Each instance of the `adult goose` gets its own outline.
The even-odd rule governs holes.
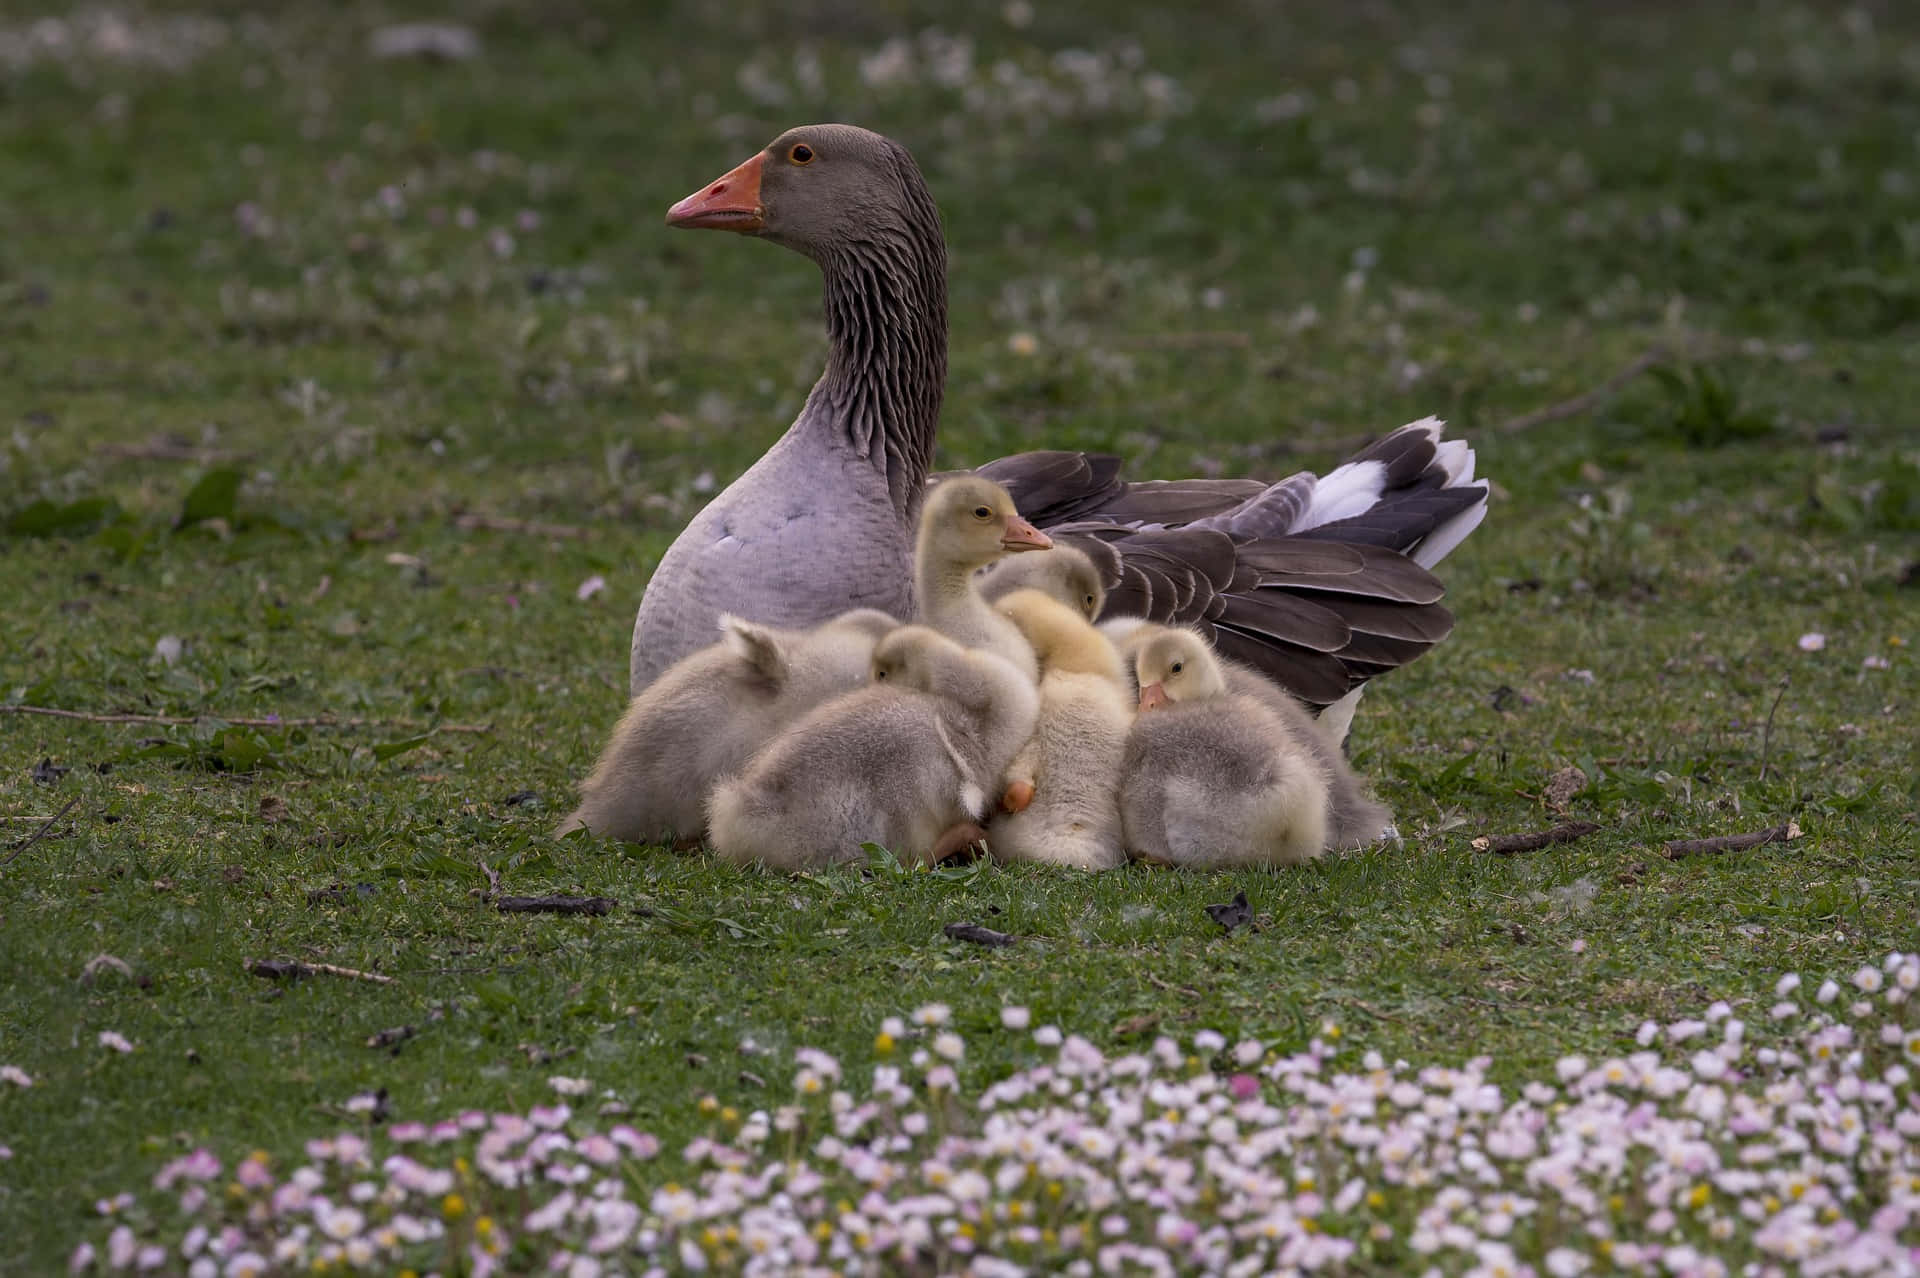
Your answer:
[[[670,227],[729,230],[766,239],[810,257],[822,271],[830,350],[825,370],[790,428],[764,456],[697,515],[658,564],[636,618],[629,676],[635,694],[680,656],[710,643],[722,612],[782,627],[805,627],[860,606],[911,617],[914,533],[944,389],[947,349],[946,252],[938,209],[910,153],[895,141],[855,126],[824,124],[797,128],[668,210]],[[1224,654],[1248,662],[1315,707],[1331,704],[1371,676],[1415,659],[1452,629],[1441,584],[1428,570],[1485,516],[1486,484],[1473,482],[1473,454],[1463,441],[1442,441],[1442,423],[1429,418],[1389,434],[1324,478],[1301,473],[1272,484],[1238,479],[1126,482],[1114,457],[1066,451],[1024,452],[978,468],[1009,491],[1022,515],[1060,541],[1092,555],[1109,590],[1102,616],[1133,614],[1201,630]]]

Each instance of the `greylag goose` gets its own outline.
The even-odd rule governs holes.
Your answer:
[[[1006,812],[995,816],[987,828],[987,843],[995,860],[1051,863],[1091,870],[1111,869],[1125,861],[1117,793],[1121,758],[1133,714],[1127,679],[1114,646],[1079,611],[1036,589],[1021,589],[1004,597],[998,607],[1020,627],[1040,660],[1039,713],[1034,735],[1010,764],[1006,776]]]
[[[873,684],[816,708],[760,751],[741,776],[716,786],[710,804],[711,846],[724,859],[791,870],[855,860],[864,841],[878,842],[907,862],[935,862],[981,835],[1000,776],[1034,727],[1039,697],[1033,685],[1009,663],[987,651],[965,649],[930,628],[913,624],[891,632],[873,650]]]
[[[855,610],[807,631],[784,630],[727,616],[721,618],[721,640],[678,661],[631,702],[582,788],[581,804],[556,828],[556,837],[580,828],[625,841],[646,842],[662,837],[696,841],[705,831],[705,801],[715,781],[738,772],[772,735],[814,707],[867,683],[874,645],[899,622],[878,610]]]
[[[937,207],[911,155],[899,143],[851,125],[798,127],[668,210],[668,225],[752,234],[806,255],[821,268],[830,351],[825,369],[786,435],[688,524],[654,572],[636,619],[629,678],[636,693],[679,656],[706,642],[717,614],[726,610],[778,625],[803,627],[855,606],[911,616],[910,554],[944,387],[947,354],[946,251]],[[1371,676],[1410,661],[1444,638],[1453,624],[1430,568],[1485,515],[1486,484],[1473,482],[1473,454],[1463,441],[1442,441],[1442,423],[1426,418],[1386,436],[1323,479],[1303,472],[1271,485],[1249,480],[1123,481],[1115,458],[1075,452],[1028,452],[990,463],[975,472],[1002,484],[1028,519],[1093,557],[1109,593],[1103,615],[1127,613],[1199,628],[1223,653],[1241,658],[1316,707],[1334,703]]]
[[[1253,863],[1296,864],[1331,848],[1360,847],[1377,839],[1388,825],[1388,810],[1366,795],[1363,784],[1301,706],[1278,694],[1267,696],[1233,691],[1224,668],[1202,635],[1192,629],[1153,627],[1129,637],[1139,692],[1139,714],[1129,735],[1121,769],[1120,804],[1129,851],[1145,859],[1198,867]]]
[[[989,480],[961,475],[938,485],[922,506],[915,554],[916,619],[966,647],[992,651],[1022,670],[1033,681],[1040,677],[1035,654],[1018,627],[988,604],[980,589],[976,571],[1011,554],[1049,550],[1052,542],[1019,515],[1005,489]]]

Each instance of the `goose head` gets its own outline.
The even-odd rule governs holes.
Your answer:
[[[1223,695],[1226,690],[1224,675],[1217,659],[1204,638],[1196,632],[1184,629],[1169,629],[1160,632],[1142,645],[1135,658],[1135,670],[1140,691],[1139,710],[1145,712],[1187,702],[1206,700]]]
[[[788,129],[755,155],[669,208],[665,221],[674,228],[727,230],[768,239],[819,261],[850,244],[868,242],[891,231],[939,237],[938,214],[918,169],[905,147],[881,135],[847,124],[815,124]]]
[[[923,558],[971,572],[1008,554],[1052,548],[1051,539],[1019,514],[1010,495],[1000,485],[976,476],[960,476],[941,481],[926,497],[921,514],[919,535]]]

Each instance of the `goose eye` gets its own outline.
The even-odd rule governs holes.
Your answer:
[[[992,517],[992,511],[989,507],[983,506],[975,508],[972,513],[977,519],[986,520]]]
[[[796,143],[790,148],[789,157],[792,163],[803,166],[811,163],[814,158],[814,150],[805,143]]]
[[[1169,673],[1173,675],[1177,675],[1181,673],[1183,668],[1183,662],[1176,662],[1171,665]]]

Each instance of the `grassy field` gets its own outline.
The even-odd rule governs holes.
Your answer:
[[[1494,1081],[1531,1077],[1566,1052],[1620,1052],[1642,1020],[1765,995],[1780,971],[1842,972],[1916,940],[1920,575],[1920,15],[1900,7],[1457,5],[950,6],[901,2],[683,5],[643,20],[574,0],[559,5],[454,3],[483,44],[472,62],[374,61],[367,37],[398,5],[94,9],[0,17],[0,893],[0,1057],[36,1080],[0,1097],[0,1272],[45,1272],[89,1229],[94,1205],[192,1145],[293,1154],[357,1093],[383,1088],[397,1118],[537,1104],[556,1070],[615,1088],[671,1150],[702,1127],[701,1095],[752,1108],[798,1044],[863,1060],[881,1017],[936,999],[977,1029],[1011,1003],[1107,1047],[1205,1028],[1297,1049],[1331,1020],[1352,1040],[1421,1061],[1491,1056]],[[1143,477],[1320,469],[1379,430],[1434,412],[1474,442],[1496,495],[1487,524],[1443,567],[1458,630],[1436,654],[1369,691],[1352,752],[1395,810],[1405,843],[1278,874],[833,873],[792,881],[664,851],[546,838],[622,705],[628,629],[651,568],[681,525],[789,422],[823,358],[814,268],[772,246],[665,230],[663,209],[793,122],[852,119],[907,141],[941,201],[952,249],[953,360],[938,464],[957,467],[1031,445],[1115,450]],[[1509,859],[1474,853],[1472,837],[1552,825],[1543,792],[1569,766],[1585,773],[1567,811],[1602,828],[1582,843]],[[605,918],[501,916],[480,899],[486,863],[511,893],[597,893],[619,901]],[[1795,843],[1669,862],[1659,843],[1792,821]],[[1597,386],[1657,344],[1665,361],[1583,412],[1514,431],[1502,424]],[[331,963],[396,978],[273,984],[243,966],[267,957]],[[968,1087],[1006,1074],[1018,1052],[986,1039],[965,1060]],[[1202,909],[1245,890],[1262,925],[1225,935]],[[993,951],[942,937],[959,920],[1031,938]],[[169,720],[101,724],[10,712],[26,705]],[[394,1051],[366,1043],[395,1026],[419,1031]]]

